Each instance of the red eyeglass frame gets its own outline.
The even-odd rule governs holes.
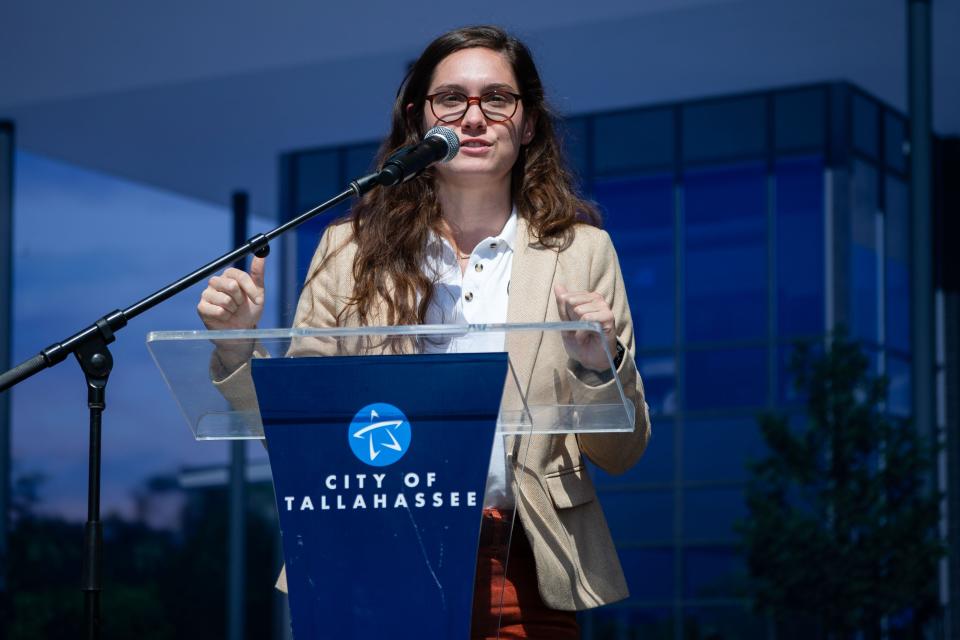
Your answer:
[[[509,120],[515,115],[522,98],[520,94],[502,90],[498,90],[490,91],[479,96],[469,96],[461,92],[447,90],[424,96],[430,106],[431,112],[435,118],[439,121],[447,124],[462,119],[466,114],[472,104],[477,104],[486,119],[496,122],[503,122]],[[467,99],[467,103],[462,114],[453,119],[444,119],[436,113],[433,102],[435,97],[448,94],[457,94],[463,96]],[[502,118],[491,117],[484,109],[482,99],[493,94],[509,95],[515,98],[516,102],[514,106],[514,110],[509,116]]]

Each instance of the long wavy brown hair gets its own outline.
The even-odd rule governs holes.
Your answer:
[[[600,225],[600,216],[595,206],[577,195],[572,174],[566,165],[556,130],[554,114],[545,101],[543,85],[529,49],[523,43],[496,26],[470,26],[445,33],[430,43],[412,66],[400,88],[393,107],[391,132],[378,151],[375,165],[380,166],[389,155],[422,139],[426,97],[436,66],[455,51],[476,47],[488,48],[503,55],[513,67],[525,112],[536,119],[532,141],[523,147],[511,173],[511,197],[519,216],[525,218],[536,242],[557,251],[569,244],[577,223]],[[344,312],[356,313],[361,324],[369,324],[380,299],[386,303],[387,318],[376,318],[390,325],[423,324],[432,298],[434,282],[423,271],[429,231],[440,232],[441,212],[434,184],[434,172],[428,169],[417,178],[392,187],[375,189],[367,193],[347,214],[357,248],[353,265],[354,292]]]

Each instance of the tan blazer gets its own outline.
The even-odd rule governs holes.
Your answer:
[[[507,323],[550,322],[560,320],[553,293],[553,284],[562,284],[570,291],[583,290],[601,292],[614,313],[619,341],[627,349],[618,371],[625,393],[636,407],[636,424],[633,433],[590,435],[526,436],[510,438],[505,446],[513,470],[519,517],[535,554],[540,594],[547,605],[558,610],[581,610],[613,602],[629,596],[625,579],[591,479],[583,462],[583,453],[604,470],[616,474],[625,472],[641,457],[650,436],[650,423],[641,380],[635,365],[633,326],[618,261],[607,232],[579,224],[572,245],[560,252],[532,243],[525,219],[519,220],[510,284]],[[558,335],[547,335],[537,340],[508,339],[509,358],[531,405],[620,401],[614,381],[602,379],[570,361]],[[353,292],[352,268],[355,251],[349,223],[329,226],[321,240],[309,271],[315,275],[301,294],[294,322],[294,327],[333,327]],[[326,352],[331,345],[307,340],[292,346],[293,353]],[[340,326],[357,326],[356,316],[345,313]],[[234,379],[249,372],[237,372],[227,378]],[[526,452],[524,468],[516,465]],[[286,587],[282,575],[279,587]]]

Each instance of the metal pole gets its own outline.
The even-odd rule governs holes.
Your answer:
[[[14,127],[12,122],[0,120],[0,370],[7,370],[12,364],[12,308],[13,304],[12,281],[13,259],[13,177],[14,155]],[[0,394],[0,612],[7,600],[8,580],[8,531],[10,504],[10,476],[12,472],[10,454],[10,394]]]
[[[913,387],[913,413],[916,426],[925,436],[934,437],[936,426],[935,404],[934,293],[932,247],[932,172],[930,0],[909,0],[909,89],[911,196],[912,265],[911,287]]]
[[[242,440],[230,442],[228,539],[227,604],[227,640],[244,640],[245,613],[244,601],[245,587],[245,555],[246,493],[245,475],[246,459],[246,443]],[[240,246],[246,239],[249,202],[248,195],[244,192],[238,191],[232,194],[233,246]],[[240,261],[233,266],[240,269],[245,269],[244,261]]]
[[[931,41],[931,4],[929,0],[908,0],[908,92],[910,129],[911,291],[912,406],[914,423],[919,434],[930,442],[937,442],[935,327],[932,227],[933,221],[932,200],[933,178],[932,172]],[[931,479],[931,488],[936,486],[936,477]]]

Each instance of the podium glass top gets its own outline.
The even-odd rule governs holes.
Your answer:
[[[279,358],[421,354],[508,352],[509,365],[497,427],[501,434],[542,434],[633,431],[635,408],[625,396],[599,325],[592,322],[560,322],[554,323],[465,325],[423,325],[390,327],[273,329],[242,331],[165,331],[148,333],[146,344],[194,435],[198,440],[257,439],[264,437],[249,362],[250,358]],[[598,340],[606,355],[608,368],[603,371],[588,370],[567,355],[566,343],[571,344],[576,340]],[[428,376],[422,383],[431,384]]]

